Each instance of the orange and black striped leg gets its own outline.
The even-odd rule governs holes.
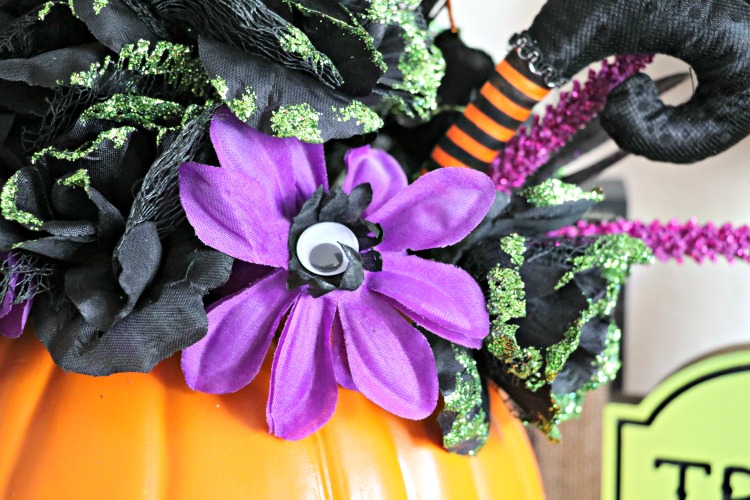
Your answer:
[[[545,86],[541,77],[531,73],[527,62],[521,60],[515,51],[496,67],[491,77],[480,90],[480,95],[466,109],[464,113],[448,131],[433,151],[431,157],[432,167],[468,167],[485,170],[514,135],[518,128],[531,114],[531,109],[549,93],[550,89]]]

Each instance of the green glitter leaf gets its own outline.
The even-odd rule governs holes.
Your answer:
[[[305,142],[312,143],[322,143],[323,141],[318,124],[319,120],[319,113],[306,103],[295,105],[283,106],[272,113],[271,122],[271,128],[275,135],[279,137],[296,137]]]
[[[582,189],[578,185],[564,183],[558,179],[550,179],[540,184],[529,187],[521,191],[521,195],[525,197],[530,204],[537,207],[546,207],[560,205],[568,202],[583,201],[583,200],[596,202],[600,202],[604,200],[604,195],[601,191],[597,190],[589,192]]]
[[[573,268],[562,277],[555,289],[560,289],[573,280],[576,274],[591,269],[598,269],[602,277],[608,284],[606,300],[616,303],[620,288],[625,282],[633,265],[640,265],[651,264],[654,260],[653,252],[642,240],[623,234],[614,234],[600,237],[594,244],[588,247],[583,255],[575,258],[572,263]]]
[[[551,383],[564,367],[566,361],[579,345],[582,328],[589,321],[596,317],[604,318],[611,314],[616,307],[620,291],[630,273],[632,266],[638,264],[650,264],[654,259],[652,251],[642,240],[622,234],[602,236],[585,250],[584,254],[574,258],[572,262],[573,268],[561,277],[555,289],[560,289],[573,280],[576,274],[592,269],[597,269],[607,284],[604,298],[597,301],[589,300],[589,306],[565,333],[563,339],[558,343],[548,348],[546,354],[546,378]]]
[[[597,389],[601,386],[611,382],[615,379],[621,367],[620,353],[621,349],[620,345],[622,336],[622,332],[614,321],[609,324],[608,334],[603,352],[598,355],[595,361],[599,368],[587,384],[583,386],[582,391],[586,392]]]
[[[319,11],[309,8],[301,2],[290,0],[283,0],[288,4],[305,16],[313,18],[324,18],[350,36],[363,42],[370,55],[371,62],[379,68],[384,74],[387,70],[387,66],[384,61],[382,55],[375,47],[373,38],[364,27],[357,22],[353,15],[350,14],[352,22],[348,23]],[[295,38],[300,41],[299,35]],[[287,41],[288,47],[291,41]],[[292,33],[291,37],[296,37]]]
[[[227,101],[227,104],[230,109],[240,120],[247,121],[257,109],[257,97],[250,87],[247,87],[244,92],[240,97]]]
[[[228,95],[229,89],[226,80],[219,76],[217,76],[210,80],[210,83],[214,88],[219,96],[222,100],[226,100]]]
[[[401,2],[397,0],[373,0],[366,15],[372,22],[384,24],[398,24],[402,31],[404,50],[398,62],[398,68],[402,75],[402,81],[393,85],[394,90],[403,91],[409,94],[408,98],[393,95],[388,98],[394,107],[394,111],[428,121],[437,108],[437,92],[445,72],[445,61],[439,49],[433,45],[428,31],[420,27],[419,19],[415,11],[420,3],[415,0]]]
[[[16,203],[16,198],[18,190],[18,179],[21,172],[19,171],[10,177],[3,187],[0,193],[0,208],[2,212],[2,216],[7,220],[16,222],[31,230],[40,230],[43,222],[31,213],[19,209]]]
[[[315,73],[321,73],[325,71],[329,71],[336,76],[337,79],[341,79],[339,72],[329,57],[316,49],[306,34],[294,26],[290,25],[287,27],[288,32],[281,36],[279,42],[282,49],[290,53],[301,56],[306,63],[310,65]]]
[[[162,127],[156,123],[162,121],[173,121],[180,120],[186,111],[182,106],[174,102],[142,96],[134,96],[118,94],[106,100],[96,104],[85,110],[81,116],[81,120],[101,119],[120,123],[125,122],[134,123],[148,130],[154,130]]]
[[[604,349],[602,353],[598,355],[594,362],[597,367],[596,371],[589,381],[576,392],[565,394],[555,394],[554,396],[560,408],[558,420],[562,422],[581,417],[586,394],[590,391],[595,390],[614,380],[621,367],[620,353],[621,331],[614,321],[610,323]]]
[[[93,88],[99,80],[108,70],[115,69],[131,71],[139,75],[156,76],[162,76],[173,89],[180,92],[189,92],[199,97],[206,97],[211,86],[208,78],[199,59],[193,57],[191,49],[186,46],[164,41],[159,41],[155,43],[145,40],[141,40],[136,43],[123,46],[116,63],[111,57],[105,58],[104,62],[93,64],[88,70],[71,75],[70,84],[89,88]]]
[[[69,187],[83,187],[87,192],[90,188],[90,177],[86,169],[79,169],[69,176],[64,178],[58,179],[57,183],[64,186]]]
[[[521,318],[526,316],[525,288],[524,283],[518,270],[514,269],[503,268],[498,266],[490,271],[488,275],[488,282],[490,290],[490,299],[488,302],[488,309],[491,314],[497,316],[500,321],[504,324],[515,318]]]
[[[526,306],[525,285],[519,271],[524,262],[525,246],[525,238],[515,234],[501,238],[500,249],[510,257],[513,268],[508,268],[498,265],[488,273],[489,298],[487,302],[488,310],[492,318],[490,334],[485,341],[485,348],[504,365],[507,371],[525,382],[528,388],[535,391],[544,383],[540,373],[543,367],[543,357],[540,349],[532,347],[522,348],[518,343],[516,336],[519,326],[509,322],[526,316]]]
[[[109,1],[110,0],[93,0],[93,8],[95,15],[99,15],[104,8],[108,5]]]
[[[62,4],[62,2],[49,1],[42,5],[37,14],[38,21],[43,21],[51,11],[54,6]]]
[[[98,135],[96,139],[73,150],[60,149],[52,146],[46,148],[36,153],[32,157],[31,162],[35,163],[44,156],[48,156],[57,159],[69,161],[74,161],[85,158],[97,149],[106,141],[112,142],[114,148],[119,149],[125,145],[129,137],[136,129],[130,126],[125,126],[111,129],[103,132]]]
[[[489,293],[488,308],[492,318],[490,335],[485,342],[485,347],[501,364],[503,370],[524,383],[525,387],[550,404],[545,413],[531,413],[522,417],[531,422],[554,441],[560,438],[559,424],[580,414],[586,393],[612,380],[620,367],[619,355],[621,332],[610,318],[632,265],[652,263],[653,259],[652,251],[640,240],[621,234],[602,236],[568,261],[571,268],[556,284],[555,289],[559,290],[574,280],[578,273],[596,269],[605,282],[604,296],[596,300],[588,299],[587,305],[579,314],[577,319],[567,326],[560,341],[548,347],[521,347],[516,338],[519,328],[513,321],[526,315],[524,285],[520,273],[526,251],[524,239],[514,235],[501,239],[500,250],[510,257],[510,267],[506,261],[490,271],[488,275]],[[603,318],[609,322],[604,351],[593,361],[597,372],[577,391],[570,394],[553,394],[553,382],[564,369],[570,357],[579,347],[584,326],[589,322]]]
[[[486,392],[481,379],[476,362],[468,349],[451,343],[432,334],[427,333],[436,361],[441,394],[444,400],[444,406],[438,417],[438,422],[443,433],[443,445],[449,452],[465,455],[475,455],[486,443],[489,432],[489,420],[486,410]]]
[[[383,120],[375,112],[359,101],[352,101],[349,105],[344,108],[333,108],[340,116],[339,121],[355,120],[356,124],[362,127],[362,133],[370,133],[379,130],[383,125]]]
[[[367,17],[375,23],[384,24],[398,23],[401,17],[403,11],[407,11],[412,12],[418,8],[421,4],[420,0],[372,0],[367,12]]]
[[[519,267],[523,265],[524,261],[524,255],[526,250],[525,245],[525,238],[517,234],[513,234],[502,238],[500,245],[501,250],[511,257],[511,261],[514,265]]]
[[[225,79],[218,75],[209,81],[221,99],[240,120],[245,121],[249,120],[250,118],[257,109],[257,96],[250,86],[246,87],[237,98],[228,99],[229,92],[229,88]]]

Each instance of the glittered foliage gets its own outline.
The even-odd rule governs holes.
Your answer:
[[[451,343],[433,335],[428,336],[438,367],[438,377],[440,389],[445,404],[437,419],[443,433],[443,445],[449,451],[464,455],[475,455],[482,448],[489,436],[489,411],[487,394],[471,350]]]
[[[142,40],[121,46],[116,56],[111,54],[60,81],[59,87],[49,94],[41,125],[22,138],[26,151],[20,167],[4,181],[0,194],[0,252],[11,252],[17,265],[8,271],[15,281],[14,298],[33,298],[36,333],[58,364],[69,371],[98,375],[124,371],[149,371],[157,362],[201,339],[208,327],[202,296],[227,281],[233,258],[204,247],[186,221],[178,196],[177,169],[180,163],[204,158],[209,152],[206,140],[208,121],[219,102],[203,68],[190,47],[169,42]],[[110,7],[102,1],[94,8],[105,17]]]
[[[97,0],[93,5],[85,0],[72,0],[80,18],[99,41],[116,52],[128,47],[153,44],[181,44],[193,51],[190,64],[197,60],[201,89],[216,96],[244,122],[270,135],[290,137],[294,129],[300,132],[293,136],[309,142],[319,142],[371,133],[382,126],[381,116],[390,113],[429,119],[437,106],[436,97],[445,66],[441,53],[434,45],[418,2],[397,2],[390,0],[338,2],[334,1],[305,2],[292,0],[281,2],[222,0],[207,2],[196,0]],[[84,81],[87,72],[82,72],[78,81]]]
[[[633,265],[650,263],[653,257],[649,248],[639,240],[621,235],[589,239],[556,241],[522,238],[515,234],[500,239],[492,253],[489,240],[475,250],[479,254],[485,252],[494,263],[486,278],[489,311],[491,315],[491,331],[480,357],[481,369],[508,393],[516,403],[523,419],[534,424],[552,439],[559,438],[558,425],[565,420],[578,415],[586,393],[613,379],[619,367],[619,350],[620,332],[613,320],[613,313],[623,285]]]

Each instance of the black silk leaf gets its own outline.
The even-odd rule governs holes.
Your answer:
[[[364,97],[370,95],[384,71],[376,62],[381,55],[375,50],[372,38],[356,21],[351,13],[337,1],[317,0],[307,2],[288,2],[294,10],[293,23],[305,33],[317,50],[327,55],[331,60],[343,79],[340,90],[350,97]]]
[[[293,135],[296,131],[297,136],[310,142],[322,142],[334,139],[343,139],[373,131],[367,123],[344,112],[354,101],[343,92],[333,89],[311,76],[213,40],[201,37],[199,41],[200,56],[207,73],[211,78],[220,77],[226,84],[226,93],[223,97],[228,101],[241,100],[247,96],[249,88],[253,94],[256,105],[249,114],[240,117],[250,126],[271,135]],[[306,110],[306,131],[287,129],[274,118],[276,112],[294,108]]]
[[[181,231],[175,234],[163,245],[168,249],[162,267],[148,290],[137,303],[132,312],[106,330],[101,330],[89,323],[73,303],[63,294],[40,295],[35,302],[36,334],[62,368],[79,373],[101,376],[124,371],[148,372],[160,361],[200,340],[207,332],[208,325],[202,297],[211,289],[218,287],[228,279],[233,264],[230,257],[203,246],[192,233],[192,228],[183,226]]]
[[[57,87],[59,81],[68,82],[73,73],[88,70],[92,64],[102,61],[106,54],[106,49],[98,43],[49,51],[29,58],[21,59],[10,59],[0,60],[0,79],[11,81],[23,82],[30,85],[51,88]]]
[[[86,25],[96,39],[113,51],[118,52],[125,45],[141,40],[157,41],[159,38],[138,17],[134,11],[127,7],[125,3],[120,0],[108,0],[105,6],[97,12],[92,1],[88,0],[72,0],[77,15]]]
[[[476,364],[470,350],[451,343],[432,334],[427,334],[437,364],[439,388],[444,400],[444,406],[437,418],[443,435],[444,446],[448,451],[463,455],[474,455],[484,446],[489,434],[489,399],[486,388],[481,381]]]

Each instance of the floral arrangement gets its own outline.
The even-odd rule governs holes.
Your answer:
[[[497,66],[485,53],[465,46],[456,30],[429,29],[444,5],[426,0],[285,1],[195,0],[35,0],[4,2],[0,8],[0,256],[1,274],[0,334],[18,338],[32,317],[33,331],[62,369],[97,376],[130,371],[145,372],[180,351],[185,381],[193,391],[232,393],[252,382],[269,352],[274,356],[266,418],[271,434],[296,441],[322,428],[335,412],[339,386],[359,392],[383,409],[407,419],[424,419],[438,409],[446,449],[460,454],[476,454],[488,437],[488,393],[500,386],[514,403],[519,417],[557,440],[560,423],[581,413],[585,393],[613,379],[619,368],[620,332],[613,315],[630,267],[668,258],[750,259],[748,228],[618,220],[591,209],[605,200],[602,191],[581,186],[631,152],[666,161],[690,162],[719,153],[750,133],[750,125],[735,116],[746,94],[750,60],[737,36],[721,55],[703,53],[700,44],[718,46],[710,29],[696,39],[694,23],[664,1],[629,9],[609,2],[549,0],[530,29],[513,38],[509,56]],[[685,78],[683,74],[654,83],[640,71],[661,51],[691,62],[702,82],[691,102],[678,108],[664,107],[657,95]],[[691,14],[719,24],[731,17],[735,32],[749,32],[750,6],[740,0],[696,2]],[[622,150],[565,178],[561,168],[612,136]],[[586,66],[604,61],[542,111],[534,105]],[[638,31],[642,8],[660,17],[654,29]],[[716,58],[731,62],[731,69],[717,70]],[[590,40],[578,34],[607,32]],[[604,19],[609,29],[595,31]]]

